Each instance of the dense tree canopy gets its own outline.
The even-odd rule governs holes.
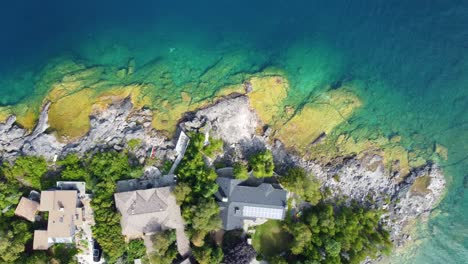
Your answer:
[[[23,255],[19,262],[25,264],[48,264],[50,258],[45,251],[35,251],[27,254],[28,255],[24,254]]]
[[[116,210],[113,195],[116,190],[116,181],[122,179],[137,175],[141,173],[141,169],[137,167],[132,167],[129,163],[128,157],[125,153],[109,152],[95,154],[89,161],[88,169],[91,176],[96,183],[93,191],[94,195],[92,203],[96,225],[93,228],[93,235],[102,248],[106,256],[106,260],[111,264],[126,253],[126,247],[124,239],[121,233],[120,215]]]
[[[85,181],[88,188],[91,188],[93,183],[92,183],[90,175],[84,166],[84,162],[75,154],[68,154],[63,160],[59,160],[56,164],[62,167],[61,175],[61,179],[65,180],[76,181]]]
[[[194,135],[185,153],[185,155],[178,167],[177,172],[178,178],[181,183],[187,183],[192,189],[192,195],[199,196],[206,198],[211,197],[216,192],[218,187],[215,181],[217,176],[215,171],[206,165],[201,150],[203,147],[203,140],[202,142],[198,133]]]
[[[302,199],[314,205],[318,203],[322,197],[320,190],[320,183],[314,178],[310,175],[307,175],[307,172],[303,169],[298,167],[294,167],[289,169],[285,175],[280,178],[280,182],[287,190],[292,192],[299,196]]]
[[[289,254],[283,257],[276,256],[272,262],[276,262],[280,263],[285,259],[288,263],[292,260],[304,263],[359,263],[364,260],[367,256],[374,258],[381,253],[385,254],[389,253],[392,247],[389,237],[389,233],[381,228],[379,223],[381,212],[370,209],[366,209],[356,204],[349,206],[342,205],[334,208],[331,204],[320,203],[304,212],[303,216],[298,219],[291,221],[285,223],[284,227],[294,237]]]
[[[216,259],[217,255],[221,250],[214,245],[205,245],[205,238],[209,232],[219,229],[222,223],[219,214],[219,207],[215,201],[214,196],[218,189],[216,181],[217,175],[214,169],[208,167],[205,162],[204,155],[209,154],[213,149],[222,147],[222,141],[210,141],[210,145],[204,147],[204,135],[199,133],[191,134],[191,140],[184,157],[177,169],[178,183],[175,189],[175,195],[177,200],[181,207],[183,217],[186,223],[187,231],[191,238],[191,241],[195,247],[200,247],[204,246],[205,253],[201,253],[201,249],[196,250],[200,260],[209,261]]]
[[[273,176],[274,170],[274,166],[273,157],[271,152],[267,150],[266,150],[253,155],[249,160],[249,164],[251,167],[253,171],[253,175],[258,178],[266,177],[270,177]]]
[[[15,219],[17,218],[2,217],[0,220],[0,257],[1,263],[14,263],[20,259],[21,255],[25,250],[25,246],[26,242],[32,239],[31,227],[29,223],[23,220]]]
[[[215,201],[213,196],[219,188],[216,183],[217,173],[206,165],[203,156],[203,147],[204,138],[203,134],[198,133],[191,135],[191,140],[184,157],[177,170],[178,180],[178,185],[175,189],[175,194],[178,201],[181,205],[183,216],[188,226],[188,231],[192,238],[192,242],[197,246],[203,245],[204,238],[208,232],[217,229],[221,226],[221,220],[219,216],[219,208]]]
[[[13,165],[6,163],[3,164],[2,169],[4,175],[10,182],[18,181],[22,184],[31,188],[41,190],[41,182],[42,178],[47,171],[47,164],[44,158],[40,157],[30,156],[19,156]]]
[[[15,182],[7,182],[6,179],[1,179],[1,176],[0,178],[0,217],[13,216],[15,207],[18,203],[21,196],[21,193],[19,189],[19,185]]]

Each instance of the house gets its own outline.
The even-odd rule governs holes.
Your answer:
[[[244,181],[225,176],[231,175],[232,168],[225,168],[218,172],[219,175],[224,177],[218,177],[216,181],[219,186],[219,190],[216,194],[220,208],[220,213],[223,223],[224,230],[242,229],[241,228],[247,229],[249,225],[257,225],[263,223],[268,219],[283,220],[286,214],[287,200],[287,192],[274,184],[264,183],[253,185]]]
[[[78,196],[78,190],[51,190],[41,192],[39,208],[39,211],[44,212],[48,212],[47,230],[37,230],[34,232],[33,249],[38,250],[47,250],[52,245],[56,243],[73,243],[74,236],[77,228],[82,225],[83,217],[83,211]]]
[[[39,203],[33,200],[29,199],[25,197],[22,197],[15,211],[15,215],[23,218],[31,222],[34,222],[36,214],[39,209]]]
[[[171,191],[171,187],[162,187],[160,188],[154,188],[143,190],[137,190],[125,192],[115,193],[114,196],[117,209],[122,215],[121,219],[122,233],[128,239],[144,238],[147,243],[150,241],[149,236],[158,232],[170,229],[176,229],[177,245],[178,251],[182,256],[186,256],[190,251],[189,241],[184,231],[184,222],[181,215],[180,208],[176,203],[176,201]]]

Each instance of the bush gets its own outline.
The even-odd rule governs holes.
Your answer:
[[[230,248],[226,250],[224,257],[224,263],[229,264],[249,264],[254,257],[255,259],[256,253],[256,252],[254,248],[245,241],[244,240],[239,243],[237,243],[234,247],[230,247]]]
[[[204,247],[196,248],[195,249],[194,247],[193,254],[195,258],[199,264],[218,264],[222,262],[224,255],[221,249],[221,248],[209,245],[205,245]]]
[[[284,176],[280,178],[280,183],[288,190],[294,193],[300,197],[304,200],[314,205],[318,203],[322,197],[320,190],[320,184],[315,178],[310,175],[303,169],[298,167],[295,167],[288,170]]]
[[[167,230],[156,234],[151,237],[153,244],[153,251],[149,257],[151,264],[171,264],[177,255],[176,238],[175,230]]]
[[[74,245],[64,244],[54,244],[50,250],[52,254],[52,259],[53,259],[59,263],[64,264],[68,264],[77,263],[76,255],[78,252],[75,246]]]
[[[186,202],[190,202],[192,198],[191,194],[192,190],[190,186],[186,183],[182,182],[175,187],[173,192],[176,199],[178,205],[180,205]]]
[[[135,139],[131,139],[127,141],[127,143],[128,147],[132,150],[134,150],[139,147],[140,147],[142,142],[141,139],[139,139],[133,138]]]
[[[127,250],[126,248],[127,256],[127,262],[132,263],[133,263],[135,259],[140,259],[145,257],[146,255],[146,248],[143,240],[141,239],[134,239],[136,240],[131,240],[127,245]]]
[[[209,140],[209,144],[207,146],[203,147],[203,151],[205,155],[212,158],[213,157],[218,153],[222,151],[223,147],[223,141],[219,139],[214,139],[210,138]]]
[[[243,164],[239,163],[235,163],[233,166],[233,173],[235,178],[241,180],[245,180],[249,178],[249,173],[248,175],[247,167]]]
[[[267,150],[264,151],[256,154],[252,156],[249,160],[249,164],[252,168],[254,176],[258,178],[266,177],[270,177],[273,176],[274,170],[274,166],[273,157],[271,152]]]

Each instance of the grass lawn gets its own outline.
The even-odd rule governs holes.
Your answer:
[[[256,251],[263,255],[264,257],[268,257],[272,256],[277,255],[282,252],[289,248],[291,237],[289,233],[288,233],[281,227],[282,221],[270,220],[262,225],[258,226],[252,240],[252,244]]]

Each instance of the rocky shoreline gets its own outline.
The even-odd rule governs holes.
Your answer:
[[[388,210],[383,216],[383,222],[388,228],[395,246],[401,249],[411,238],[409,232],[410,227],[414,221],[427,219],[431,210],[435,207],[442,197],[445,189],[445,180],[441,170],[436,164],[429,164],[414,169],[405,178],[396,177],[384,168],[383,158],[375,154],[370,154],[363,157],[344,157],[326,164],[304,159],[287,151],[283,144],[274,138],[269,129],[258,129],[262,125],[256,113],[251,109],[248,97],[237,95],[219,101],[208,107],[186,115],[179,125],[179,129],[204,132],[209,131],[210,135],[222,139],[225,143],[225,154],[216,161],[243,159],[259,149],[271,149],[280,170],[291,165],[297,165],[305,168],[314,174],[322,183],[322,188],[329,193],[328,199],[337,199],[356,200],[365,205]],[[93,113],[90,117],[90,130],[84,137],[72,142],[60,142],[53,132],[49,131],[48,118],[49,102],[43,106],[37,125],[31,133],[17,125],[15,116],[10,116],[4,123],[0,123],[0,158],[4,161],[13,161],[18,155],[29,155],[42,156],[52,162],[58,157],[63,157],[69,153],[83,154],[87,152],[113,148],[118,151],[128,147],[128,142],[133,139],[141,141],[141,145],[131,151],[143,165],[149,158],[149,153],[154,150],[154,163],[165,160],[174,160],[176,156],[174,140],[166,137],[151,127],[152,114],[151,110],[134,110],[130,99],[111,104],[107,109]],[[376,202],[372,204],[369,203],[370,198]]]

